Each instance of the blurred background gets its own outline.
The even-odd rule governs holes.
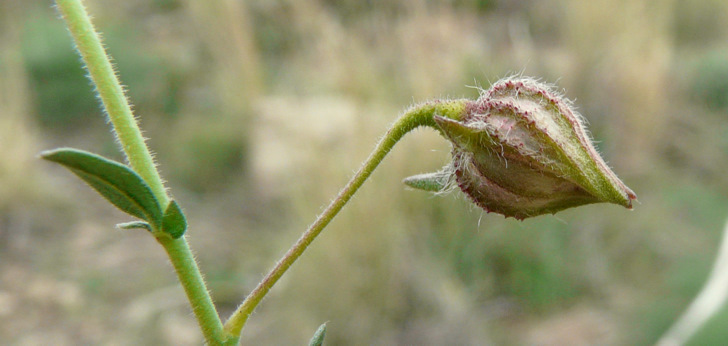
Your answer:
[[[640,198],[632,212],[615,205],[591,205],[520,222],[480,211],[458,192],[438,197],[403,187],[403,177],[438,169],[448,161],[449,144],[429,129],[417,130],[398,145],[364,187],[262,303],[244,330],[243,344],[305,344],[320,324],[328,321],[327,345],[461,344],[552,345],[654,343],[686,307],[706,280],[717,250],[728,205],[728,2],[720,0],[534,0],[370,1],[292,0],[206,1],[184,0],[87,0],[87,5],[113,57],[170,190],[188,214],[190,241],[223,316],[229,314],[353,174],[391,122],[410,104],[443,97],[478,97],[476,88],[518,72],[558,84],[578,104],[605,159]],[[0,0],[0,344],[22,345],[131,344],[196,345],[203,340],[162,248],[144,231],[119,231],[113,225],[130,220],[65,170],[37,159],[38,151],[61,146],[75,147],[123,160],[61,20],[49,1]],[[692,339],[696,345],[728,340],[726,309]]]

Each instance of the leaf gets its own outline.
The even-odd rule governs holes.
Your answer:
[[[403,179],[403,183],[410,187],[426,191],[433,192],[438,192],[442,191],[447,187],[450,177],[451,173],[444,171],[441,171],[433,173],[428,173],[420,174]]]
[[[317,330],[311,339],[309,343],[309,346],[321,346],[325,337],[327,325],[327,323],[323,323]]]
[[[146,230],[151,232],[152,230],[151,226],[147,222],[143,221],[133,221],[131,222],[121,223],[116,225],[117,228],[125,230],[136,229],[146,229]]]
[[[182,236],[185,232],[187,228],[187,224],[185,216],[176,201],[172,200],[167,207],[164,213],[162,221],[162,231],[170,235],[176,239]]]
[[[495,145],[486,130],[466,125],[461,122],[451,119],[435,115],[433,118],[436,123],[446,138],[450,140],[454,145],[463,149],[474,152],[482,149],[482,146]]]
[[[154,226],[159,226],[162,218],[161,208],[156,198],[147,184],[137,173],[125,165],[85,151],[69,148],[60,148],[40,153],[43,159],[61,164],[83,180],[119,209],[131,215],[149,222]]]

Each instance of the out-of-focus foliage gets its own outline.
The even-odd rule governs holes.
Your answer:
[[[227,315],[338,191],[400,111],[412,103],[440,97],[477,97],[477,89],[513,72],[536,76],[564,88],[586,118],[603,155],[641,200],[631,213],[616,206],[593,205],[520,222],[481,212],[456,193],[441,198],[403,188],[401,178],[441,167],[447,159],[447,143],[428,130],[411,133],[256,311],[245,330],[245,344],[303,344],[323,321],[328,321],[326,344],[653,344],[691,300],[707,276],[728,210],[728,23],[728,3],[720,0],[374,1],[275,0],[201,1],[188,0],[130,1],[87,0],[88,6],[115,61],[168,184],[188,216],[190,238],[222,314]],[[68,37],[50,2],[2,0],[0,4],[0,344],[200,344],[201,336],[161,248],[143,231],[113,229],[116,223],[129,221],[69,174],[34,158],[40,150],[61,146],[77,147],[122,160]],[[709,323],[694,340],[696,345],[728,340],[722,314]]]
[[[724,111],[728,108],[728,61],[726,57],[728,53],[725,49],[719,51],[709,52],[699,57],[699,61],[696,64],[695,71],[692,76],[691,87],[696,102],[707,105],[709,109],[713,110]]]

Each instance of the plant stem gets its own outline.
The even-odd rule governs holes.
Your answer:
[[[164,209],[170,200],[149,150],[140,131],[118,78],[87,13],[80,0],[57,0],[56,4],[74,40],[77,49],[86,65],[87,70],[112,124],[113,128],[131,167],[147,182],[160,204]],[[238,338],[227,335],[207,289],[199,269],[185,237],[173,239],[155,229],[156,239],[165,249],[191,304],[193,310],[207,343],[211,345],[236,344]]]
[[[108,56],[105,51],[100,39],[83,5],[80,0],[57,0],[56,4],[73,38],[77,49],[86,65],[87,70],[112,124],[115,132],[131,167],[145,180],[152,190],[163,208],[168,204],[169,199],[167,195],[160,176],[156,168],[151,154],[146,146],[144,139],[134,117],[130,106]]]
[[[206,286],[197,264],[192,255],[188,243],[184,237],[173,239],[170,237],[159,237],[158,241],[165,249],[177,273],[179,280],[183,287],[189,300],[194,313],[197,316],[198,322],[208,345],[236,345],[238,341],[238,337],[232,337],[223,330],[223,326]]]
[[[311,243],[338,213],[376,168],[397,142],[406,134],[416,128],[422,126],[437,128],[432,115],[439,115],[458,120],[464,112],[467,100],[457,100],[433,102],[411,108],[396,121],[381,140],[359,170],[344,187],[337,196],[309,227],[296,242],[277,263],[274,267],[246,298],[243,302],[227,321],[224,327],[229,334],[239,336],[247,320],[253,311],[273,286],[287,270],[303,253]]]

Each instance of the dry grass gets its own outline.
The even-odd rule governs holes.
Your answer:
[[[121,72],[174,195],[190,215],[190,238],[221,310],[228,314],[344,183],[398,113],[412,103],[440,97],[477,96],[469,85],[486,85],[504,75],[521,72],[557,82],[580,107],[605,157],[641,199],[633,212],[606,205],[589,206],[521,222],[479,212],[458,195],[435,197],[403,188],[401,178],[441,167],[447,160],[448,145],[433,133],[419,130],[406,139],[260,307],[245,330],[245,344],[302,344],[327,320],[329,344],[613,344],[653,342],[683,308],[705,279],[728,206],[728,181],[725,177],[728,88],[713,76],[728,72],[728,5],[722,1],[557,1],[343,2],[304,0],[201,3],[187,0],[134,1],[120,2],[97,0],[88,4]],[[72,65],[70,42],[51,47],[63,29],[47,3],[0,1],[0,264],[0,344],[200,344],[200,336],[161,249],[146,234],[114,230],[113,225],[127,220],[66,173],[34,160],[39,150],[64,144],[119,157],[97,109],[84,106],[91,88],[72,79],[83,72]],[[727,337],[721,330],[707,334]]]

